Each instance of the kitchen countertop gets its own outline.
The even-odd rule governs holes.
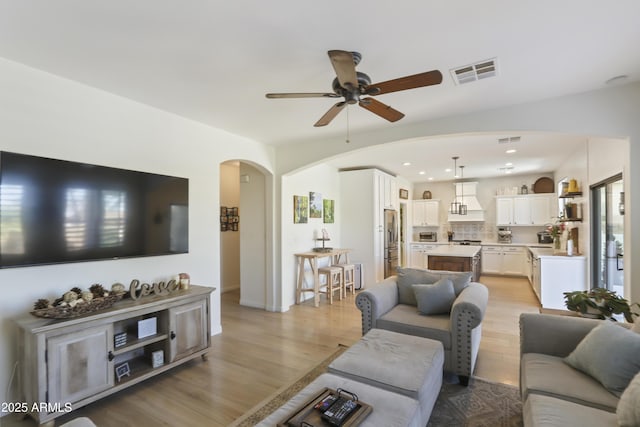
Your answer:
[[[428,256],[446,256],[467,257],[471,258],[478,254],[481,250],[481,246],[459,245],[447,245],[440,245],[435,249],[428,252]]]
[[[552,248],[553,244],[526,243],[504,243],[489,241],[482,241],[481,246],[513,246],[533,248]],[[427,245],[444,245],[449,246],[449,242],[425,242],[416,241],[409,243],[412,245],[416,244]],[[457,246],[463,246],[462,244]]]
[[[560,253],[554,254],[553,248],[537,248],[529,247],[530,250],[533,255],[538,258],[553,258],[576,259],[585,259],[585,256],[580,254],[576,255],[568,256],[565,251]]]

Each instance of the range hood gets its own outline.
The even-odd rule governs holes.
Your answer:
[[[448,213],[448,222],[485,222],[485,212],[476,197],[477,182],[459,182],[454,184],[457,197],[453,200],[467,205],[467,214],[464,215]]]

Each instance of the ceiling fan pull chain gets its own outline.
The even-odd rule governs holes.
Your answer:
[[[350,135],[349,116],[349,107],[347,104],[346,111],[347,129],[346,141],[344,142],[349,143],[350,143]]]

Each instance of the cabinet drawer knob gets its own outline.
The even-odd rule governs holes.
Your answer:
[[[115,357],[112,351],[109,351],[108,355],[108,359],[109,361],[113,361]]]
[[[172,331],[171,330],[170,335],[171,340],[175,339],[176,337],[176,335],[174,331]]]

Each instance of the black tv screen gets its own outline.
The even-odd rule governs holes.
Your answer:
[[[0,152],[0,268],[108,259],[188,253],[188,179],[7,152]]]

